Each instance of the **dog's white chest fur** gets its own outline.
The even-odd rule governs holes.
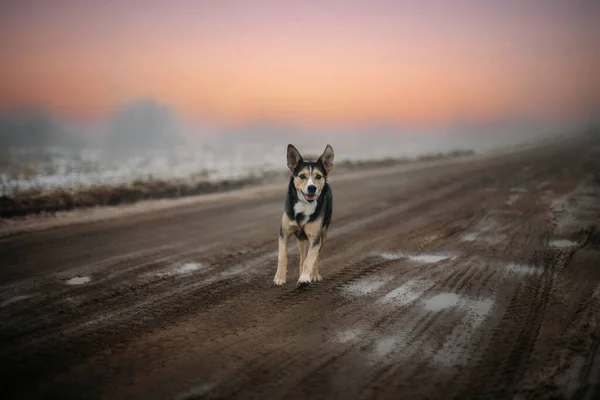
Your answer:
[[[315,212],[317,205],[317,200],[316,200],[311,203],[297,202],[294,206],[294,212],[295,216],[299,214],[299,213],[303,213],[305,217],[302,221],[298,221],[300,225],[304,225],[311,215]]]

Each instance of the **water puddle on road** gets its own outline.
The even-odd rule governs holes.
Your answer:
[[[79,277],[74,277],[66,281],[66,284],[71,285],[80,285],[88,283],[92,280],[91,279],[89,276],[77,276]]]

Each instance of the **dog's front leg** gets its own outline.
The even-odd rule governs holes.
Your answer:
[[[282,285],[286,283],[287,267],[288,262],[287,253],[289,233],[281,228],[278,243],[279,241],[278,258],[278,264],[276,273],[273,281],[277,286]]]
[[[303,270],[300,276],[298,281],[298,285],[305,285],[311,283],[311,279],[313,275],[314,267],[317,261],[321,246],[321,234],[316,234],[308,237],[309,241],[308,246],[308,252],[304,262]]]

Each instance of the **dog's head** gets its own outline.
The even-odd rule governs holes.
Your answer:
[[[327,145],[322,155],[315,161],[304,160],[299,151],[290,143],[287,148],[287,165],[293,177],[293,183],[296,189],[300,201],[311,203],[317,199],[322,192],[326,182],[327,177],[333,166],[334,152],[331,146]]]

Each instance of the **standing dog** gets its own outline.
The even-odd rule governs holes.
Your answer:
[[[316,162],[304,160],[300,153],[293,145],[289,144],[287,148],[287,165],[291,173],[279,235],[279,244],[278,267],[273,281],[277,285],[282,285],[286,282],[287,266],[287,250],[289,237],[294,234],[297,238],[300,257],[298,286],[308,285],[313,281],[321,281],[322,279],[318,272],[317,259],[325,240],[327,230],[332,219],[333,194],[330,186],[327,182],[327,177],[333,166],[334,152],[331,146],[327,145],[323,153]]]

